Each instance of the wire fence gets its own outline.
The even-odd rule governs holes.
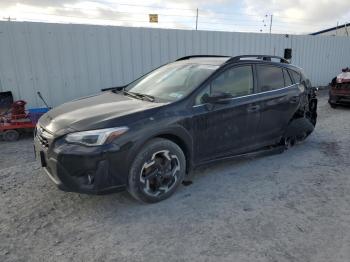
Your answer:
[[[283,16],[277,14],[270,14],[260,15],[238,12],[214,12],[210,10],[200,9],[172,8],[157,6],[152,6],[123,3],[117,3],[109,7],[97,5],[93,7],[79,7],[71,5],[60,7],[48,8],[37,10],[14,12],[14,14],[0,12],[2,20],[15,21],[51,22],[60,23],[89,24],[140,27],[163,28],[193,30],[226,31],[284,34],[308,34],[328,28],[335,27],[335,24],[322,22],[316,22],[311,19],[305,19]],[[149,14],[157,14],[158,18],[157,23],[151,23],[149,19]]]

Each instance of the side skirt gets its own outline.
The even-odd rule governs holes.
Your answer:
[[[274,146],[263,148],[259,150],[242,154],[235,155],[222,157],[223,158],[216,158],[211,160],[205,161],[195,165],[195,168],[205,165],[221,161],[230,160],[247,159],[259,157],[276,154],[279,154],[285,151],[285,147],[281,145],[276,145],[278,146]]]

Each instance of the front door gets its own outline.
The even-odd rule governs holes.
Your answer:
[[[256,145],[255,134],[259,122],[260,114],[259,108],[254,102],[254,83],[253,70],[251,65],[245,65],[243,66],[236,66],[226,70],[205,87],[197,97],[193,110],[193,120],[192,118],[195,156],[195,161],[198,163],[234,154],[238,154],[248,150]],[[228,93],[233,97],[228,99],[225,103],[203,104],[201,100],[204,95],[214,93]]]

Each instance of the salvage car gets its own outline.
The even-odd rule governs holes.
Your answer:
[[[59,188],[63,190],[84,193],[104,193],[127,189],[133,197],[143,202],[152,203],[168,198],[172,194],[192,169],[200,165],[218,160],[260,152],[272,148],[288,148],[296,142],[304,139],[314,130],[317,116],[317,103],[316,92],[301,69],[288,63],[288,61],[280,57],[260,55],[232,56],[197,56],[184,57],[156,69],[125,86],[112,88],[99,94],[66,103],[53,109],[40,118],[35,133],[35,151],[44,171]]]
[[[329,99],[328,101],[331,107],[335,108],[339,105],[349,105],[350,103],[350,68],[346,68],[342,69],[342,73],[333,79],[330,85],[329,95]]]

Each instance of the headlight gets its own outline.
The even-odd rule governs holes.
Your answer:
[[[118,127],[116,128],[111,128],[95,130],[85,131],[68,134],[65,138],[66,141],[70,143],[76,143],[88,146],[97,146],[110,143],[112,141],[116,138],[125,133],[128,129],[128,127]]]

